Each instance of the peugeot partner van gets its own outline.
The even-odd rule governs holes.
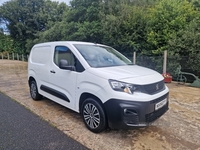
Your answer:
[[[63,41],[59,42],[51,42],[34,45],[30,53],[28,64],[28,82],[30,89],[30,94],[33,100],[40,100],[43,96],[70,109],[80,113],[87,128],[91,131],[97,133],[102,131],[108,127],[112,129],[128,129],[147,126],[164,114],[168,109],[168,95],[169,91],[167,87],[165,86],[163,77],[157,72],[147,68],[132,64],[132,62],[120,53],[111,47],[104,45],[84,42]]]

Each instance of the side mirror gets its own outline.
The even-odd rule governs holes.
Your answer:
[[[74,71],[75,69],[75,67],[74,66],[70,66],[68,65],[68,61],[64,59],[61,59],[59,63],[59,68],[61,69]]]

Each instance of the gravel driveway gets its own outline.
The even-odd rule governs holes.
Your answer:
[[[80,115],[47,99],[43,99],[42,101],[34,101],[30,98],[29,89],[27,82],[27,62],[14,61],[10,60],[0,60],[0,91],[4,93],[23,105],[42,118],[69,136],[91,149],[97,150],[99,149],[114,150],[132,150],[136,149],[147,150],[156,150],[154,149],[163,150],[200,150],[200,88],[194,88],[173,83],[167,84],[170,89],[170,108],[168,112],[150,126],[145,128],[132,130],[108,130],[99,134],[95,134],[86,129],[80,116]]]

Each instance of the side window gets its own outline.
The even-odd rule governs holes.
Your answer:
[[[54,62],[58,67],[59,65],[59,63],[61,59],[64,59],[68,61],[68,65],[73,66],[75,65],[75,57],[71,51],[70,49],[65,46],[56,46],[54,53]]]
[[[68,65],[71,66],[75,66],[77,72],[83,72],[85,70],[81,63],[79,61],[74,55],[68,47],[64,46],[57,46],[55,47],[54,56],[54,62],[58,67],[59,65],[59,63],[61,59],[64,59],[68,61]]]

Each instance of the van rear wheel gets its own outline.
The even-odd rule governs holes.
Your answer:
[[[38,93],[37,85],[35,81],[33,79],[30,84],[30,94],[33,100],[41,100],[43,96]]]
[[[87,128],[91,131],[95,133],[98,133],[102,131],[106,128],[106,118],[105,113],[101,105],[101,104],[98,103],[95,99],[91,98],[87,98],[83,103],[82,105],[81,114],[82,114],[83,120]]]

